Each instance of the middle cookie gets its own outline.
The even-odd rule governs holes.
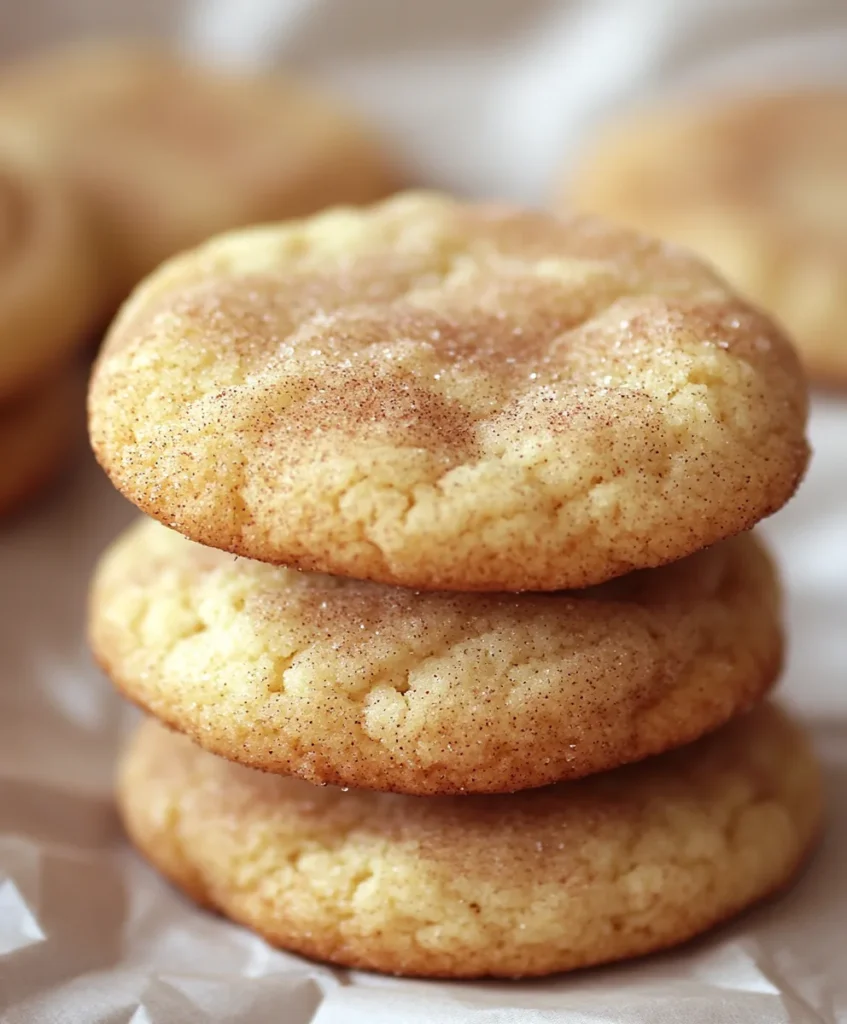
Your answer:
[[[754,703],[775,680],[782,660],[778,585],[769,559],[756,539],[744,534],[665,567],[638,572],[583,591],[519,595],[418,592],[377,584],[289,570],[238,558],[194,543],[147,519],[132,527],[104,556],[93,585],[89,631],[95,655],[118,687],[136,703],[218,755],[262,769],[316,782],[417,794],[509,792],[588,775],[690,742]]]

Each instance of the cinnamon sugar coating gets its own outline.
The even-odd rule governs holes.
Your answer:
[[[810,374],[824,384],[847,386],[847,344],[844,333],[847,311],[843,283],[847,270],[847,91],[810,91],[716,99],[643,113],[605,130],[561,189],[561,203],[598,213],[683,244],[712,261],[742,293],[774,314],[787,327]]]
[[[804,734],[775,709],[764,705],[709,737],[679,751],[581,781],[505,797],[417,798],[315,787],[257,772],[218,759],[150,720],[142,726],[125,755],[119,779],[119,806],[131,839],[156,866],[193,897],[259,932],[275,945],[336,964],[410,975],[456,977],[540,975],[638,955],[687,940],[786,885],[809,853],[820,827],[822,797],[817,766]]]
[[[297,775],[310,781],[419,794],[512,791],[596,772],[689,742],[750,706],[775,682],[781,659],[779,592],[771,562],[753,537],[740,536],[666,567],[632,574],[585,591],[523,595],[426,593],[249,562],[195,544],[149,520],[135,525],[106,553],[94,578],[89,631],[95,656],[129,698],[216,754],[276,773]]]
[[[96,455],[118,488],[144,511],[199,542],[269,562],[419,588],[471,590],[545,590],[588,585],[639,568],[671,561],[752,525],[787,501],[806,466],[806,391],[793,350],[772,322],[734,297],[719,277],[687,253],[588,218],[570,220],[498,206],[469,206],[437,195],[407,194],[366,210],[336,209],[312,219],[224,236],[165,265],[135,292],[113,327],[92,379],[89,428]]]

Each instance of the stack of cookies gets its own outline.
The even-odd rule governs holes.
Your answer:
[[[790,498],[807,464],[805,388],[793,349],[769,319],[736,298],[719,277],[685,252],[588,218],[574,220],[428,195],[403,195],[368,210],[334,210],[311,219],[221,237],[164,265],[135,292],[113,326],[90,385],[90,430],[95,453],[117,487],[148,515],[105,554],[93,585],[90,634],[96,656],[118,688],[151,715],[131,742],[120,771],[119,804],[132,840],[179,888],[288,949],[340,964],[421,976],[537,975],[635,955],[683,941],[788,883],[813,844],[821,813],[817,768],[804,735],[778,709],[760,702],[776,679],[781,661],[780,596],[771,560],[747,530]]]

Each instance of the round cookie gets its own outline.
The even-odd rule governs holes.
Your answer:
[[[102,238],[105,268],[115,276],[114,288],[119,297],[163,259],[222,230],[244,224],[307,214],[332,203],[372,201],[394,190],[395,174],[377,143],[348,110],[294,79],[275,74],[239,74],[193,64],[175,53],[140,43],[100,43],[66,48],[12,65],[0,75],[0,114],[26,124],[36,145],[49,152],[85,202]]]
[[[7,515],[37,493],[58,474],[74,442],[75,434],[74,428],[79,414],[81,394],[80,376],[67,368],[63,374],[41,385],[39,389],[12,403],[0,407],[0,515]]]
[[[0,403],[8,403],[66,360],[71,350],[83,343],[97,319],[103,291],[97,282],[92,242],[73,197],[55,175],[0,119]]]
[[[541,975],[639,955],[683,942],[786,885],[807,856],[820,828],[822,796],[817,766],[804,734],[775,709],[765,705],[691,747],[603,775],[513,796],[418,798],[316,787],[254,771],[217,759],[151,720],[143,725],[125,755],[119,781],[119,806],[132,841],[167,876],[197,900],[256,930],[275,945],[336,964],[409,975],[456,977]]]
[[[216,754],[269,771],[300,776],[310,781],[418,794],[512,791],[597,772],[688,742],[752,705],[777,678],[781,656],[779,590],[772,565],[757,541],[745,534],[668,566],[636,573],[585,591],[533,595],[426,593],[248,562],[193,543],[149,520],[135,525],[105,554],[93,583],[89,631],[94,654],[120,689],[132,700]]]
[[[588,585],[632,570],[668,562],[746,528],[787,501],[806,466],[806,388],[792,348],[770,320],[739,301],[709,269],[684,252],[591,219],[563,220],[544,214],[411,193],[366,210],[338,209],[305,221],[225,235],[165,265],[136,291],[113,326],[93,375],[89,398],[91,440],[98,458],[117,487],[144,511],[197,541],[260,560],[422,589],[547,590]]]
[[[786,324],[811,375],[822,382],[847,386],[847,341],[844,336],[847,306],[842,283],[847,272],[847,92],[809,92],[707,101],[641,115],[607,130],[590,149],[562,193],[562,201],[690,246],[714,262],[741,291]]]

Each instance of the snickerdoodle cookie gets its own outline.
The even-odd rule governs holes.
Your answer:
[[[843,284],[847,271],[847,91],[809,92],[704,101],[643,114],[608,130],[592,148],[562,192],[563,201],[685,244],[712,260],[737,288],[785,322],[811,374],[824,383],[847,385],[847,299]]]
[[[778,587],[769,558],[751,536],[736,537],[667,567],[636,573],[585,591],[533,595],[426,593],[250,562],[198,545],[149,520],[132,527],[103,558],[92,591],[90,630],[95,655],[121,690],[138,704],[217,754],[274,772],[295,774],[311,781],[421,794],[512,791],[596,772],[690,741],[752,704],[776,680],[781,652]]]
[[[13,118],[28,126],[34,144],[49,154],[74,187],[99,230],[105,269],[113,272],[113,296],[123,293],[163,259],[219,231],[244,224],[311,213],[331,203],[372,201],[394,190],[396,177],[378,143],[343,105],[298,81],[279,74],[235,73],[194,64],[173,52],[138,43],[101,42],[64,49],[19,62],[0,73],[0,117]]]
[[[806,464],[806,390],[793,349],[771,321],[736,298],[712,271],[683,251],[588,218],[571,220],[498,206],[463,204],[438,195],[408,194],[365,210],[337,209],[311,219],[223,236],[166,264],[136,291],[113,326],[94,373],[90,395],[90,432],[96,455],[118,488],[144,511],[197,541],[265,561],[425,589],[544,590],[581,586],[678,558],[752,525],[789,499]]]
[[[206,753],[151,720],[144,724],[125,755],[119,783],[119,805],[132,840],[157,867],[196,900],[216,908],[284,948],[340,964],[402,974],[453,977],[538,975],[629,957],[678,944],[788,884],[809,852],[821,825],[821,794],[817,766],[803,733],[774,708],[765,705],[694,745],[616,771],[519,795],[421,798],[316,787],[237,766]]]
[[[28,394],[11,403],[0,405],[0,516],[9,513],[38,492],[59,472],[76,436],[74,426],[79,427],[79,411],[83,390],[76,370],[66,369],[62,374],[44,383]]]
[[[96,321],[104,292],[98,283],[92,237],[70,191],[36,153],[31,153],[26,144],[0,120],[0,404],[16,398],[67,360],[70,352],[85,342]]]

